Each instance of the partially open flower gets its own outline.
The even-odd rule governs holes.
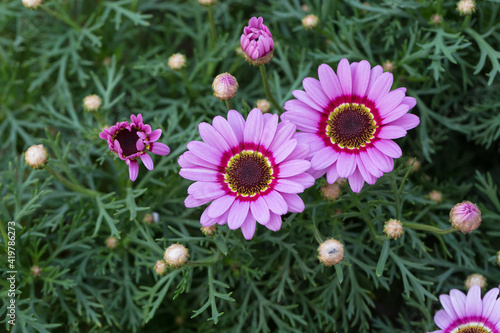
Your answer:
[[[306,30],[310,30],[311,29],[316,28],[319,22],[319,18],[315,15],[311,14],[307,15],[302,19],[302,24]]]
[[[270,62],[273,56],[274,44],[272,35],[268,27],[263,24],[263,18],[252,17],[249,21],[249,25],[244,28],[244,33],[242,34],[240,39],[241,45],[245,59],[251,64],[257,66],[257,65],[266,64]]]
[[[455,229],[463,233],[469,233],[473,231],[478,228],[481,223],[481,212],[476,205],[469,201],[463,201],[462,203],[458,203],[451,209],[450,214],[450,221]]]
[[[404,230],[404,228],[402,224],[399,220],[394,219],[390,219],[384,223],[384,232],[386,236],[392,239],[396,239],[400,238],[403,234]]]
[[[35,169],[43,169],[48,161],[48,155],[46,150],[42,144],[38,144],[40,145],[34,145],[29,148],[28,149],[25,153],[25,160],[27,164],[31,167]]]
[[[37,277],[41,275],[42,270],[39,266],[35,265],[31,267],[31,274],[35,277]]]
[[[269,101],[265,99],[258,99],[256,103],[257,108],[261,110],[263,114],[269,112],[271,106]]]
[[[210,226],[205,226],[201,227],[201,230],[204,235],[210,237],[214,236],[217,230],[217,224]]]
[[[429,193],[429,199],[435,202],[436,203],[441,203],[443,199],[443,196],[441,192],[436,190],[434,190]]]
[[[465,286],[468,291],[472,286],[476,285],[483,289],[486,288],[487,284],[486,278],[483,275],[475,273],[468,276],[465,282]]]
[[[129,167],[129,176],[132,181],[136,180],[138,175],[139,169],[138,159],[140,158],[148,170],[153,170],[154,166],[151,158],[148,154],[148,151],[154,154],[161,155],[167,155],[171,152],[168,146],[162,143],[156,142],[160,137],[162,133],[162,129],[152,131],[151,126],[143,123],[142,114],[136,116],[131,114],[131,122],[125,121],[116,123],[116,125],[104,129],[99,135],[100,138],[107,141],[110,150],[118,155],[120,159],[124,160]]]
[[[337,264],[343,260],[344,254],[344,248],[342,244],[338,241],[334,239],[328,239],[322,243],[318,248],[318,254],[319,252],[318,258],[323,264],[327,266],[331,266]]]
[[[235,77],[230,74],[228,72],[217,75],[214,80],[212,86],[214,92],[214,96],[223,101],[232,99],[235,96],[239,86],[237,81]]]
[[[187,248],[180,244],[172,244],[165,250],[164,257],[165,261],[168,265],[173,267],[178,268],[184,265],[189,259],[189,254]]]
[[[186,63],[186,59],[185,55],[178,53],[176,53],[169,57],[168,62],[168,67],[175,71],[179,71],[180,70],[184,67]]]
[[[91,112],[99,110],[102,104],[102,102],[101,98],[97,95],[93,94],[94,95],[89,95],[84,98],[83,102],[83,106],[86,111],[90,111]]]
[[[322,195],[326,200],[333,201],[337,200],[340,197],[341,193],[341,187],[336,183],[332,184],[327,184],[323,186],[322,186],[320,190]]]
[[[458,11],[460,15],[470,15],[476,11],[476,2],[473,0],[462,0],[457,3],[457,11]]]
[[[22,0],[23,5],[27,8],[30,9],[35,9],[42,4],[42,0]]]
[[[105,242],[107,247],[112,250],[115,249],[118,243],[116,237],[108,237]]]
[[[159,275],[163,275],[167,270],[168,269],[167,265],[164,260],[158,260],[155,264],[154,268],[155,272]]]

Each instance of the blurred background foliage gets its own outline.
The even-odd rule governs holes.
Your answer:
[[[334,0],[219,1],[210,8],[192,0],[84,0],[47,0],[37,10],[27,10],[20,0],[0,1],[0,220],[4,245],[7,221],[16,221],[17,315],[14,329],[6,324],[8,282],[2,277],[0,325],[13,332],[418,332],[434,330],[433,316],[440,307],[437,297],[453,288],[464,289],[464,279],[473,272],[485,275],[491,287],[498,285],[500,271],[495,262],[500,232],[500,202],[498,198],[500,117],[499,80],[500,63],[499,0],[481,0],[472,16],[459,16],[455,1],[431,0],[338,1]],[[413,112],[421,118],[421,125],[397,142],[404,148],[394,170],[356,196],[345,186],[338,201],[325,201],[320,194],[323,178],[302,195],[307,207],[303,214],[289,214],[279,233],[258,228],[253,241],[245,241],[240,233],[221,226],[214,237],[203,236],[198,219],[203,209],[186,209],[183,204],[190,182],[179,177],[177,159],[191,140],[198,139],[197,124],[227,113],[225,105],[214,97],[210,86],[215,75],[228,71],[237,78],[240,87],[232,106],[246,115],[264,95],[260,74],[236,52],[242,30],[252,16],[262,16],[275,38],[274,60],[267,66],[271,89],[282,106],[306,76],[317,77],[317,67],[324,62],[335,68],[340,58],[386,65],[395,76],[393,88],[403,86],[419,101]],[[173,149],[169,157],[154,156],[155,170],[147,172],[142,165],[136,183],[129,182],[127,165],[108,152],[107,144],[97,136],[102,128],[140,113],[152,127],[164,130],[160,140]],[[472,235],[452,234],[442,236],[408,228],[400,240],[387,240],[382,233],[384,222],[391,218],[443,228],[449,227],[449,209],[465,199],[479,204],[484,222]],[[50,166],[71,180],[102,194],[90,196],[71,191],[44,170],[33,170],[24,163],[23,153],[30,145],[42,143],[50,153]],[[161,277],[152,269],[168,245],[178,242],[188,247],[192,262]],[[323,239],[333,237],[345,244],[345,260],[334,268],[322,266],[317,259],[315,227]],[[83,97],[96,93],[104,100],[99,116],[82,110]],[[185,53],[188,65],[181,71],[171,71],[166,62],[173,53]],[[315,29],[305,29],[300,22],[307,13],[320,17]],[[3,245],[0,254],[0,272],[6,277],[7,255]],[[143,223],[143,218],[152,211],[158,213],[158,223]],[[106,238],[113,236],[119,240],[116,249],[106,248]],[[211,42],[210,11],[215,21],[215,39]],[[439,203],[428,196],[433,189],[442,193]],[[421,167],[409,167],[409,157],[416,157]],[[34,265],[43,269],[38,277],[31,272]]]

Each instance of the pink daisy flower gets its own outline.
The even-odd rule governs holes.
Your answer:
[[[154,166],[151,157],[146,153],[149,151],[154,154],[161,155],[168,155],[170,151],[169,147],[163,143],[155,142],[161,137],[162,129],[152,131],[150,125],[143,123],[142,114],[136,116],[131,114],[131,122],[125,121],[117,123],[109,128],[104,128],[99,137],[104,140],[107,140],[110,150],[118,155],[120,159],[124,160],[129,167],[129,176],[132,181],[135,181],[138,175],[139,169],[138,159],[140,158],[148,170],[153,170]]]
[[[309,145],[299,144],[293,137],[296,130],[295,125],[287,121],[278,123],[278,115],[264,114],[255,107],[246,120],[236,110],[230,110],[226,119],[220,116],[214,118],[212,126],[207,123],[200,123],[199,132],[204,142],[192,141],[187,146],[188,150],[179,159],[179,163],[182,168],[179,173],[184,178],[195,181],[188,189],[188,196],[185,201],[186,207],[196,207],[211,202],[201,216],[201,225],[207,227],[216,224],[227,224],[233,230],[240,228],[246,239],[251,239],[255,232],[257,222],[274,231],[280,230],[282,223],[281,216],[288,212],[302,212],[305,204],[297,194],[314,184],[314,178],[306,172],[310,167],[310,162],[306,158],[309,152]]]
[[[248,62],[254,65],[259,65],[264,63],[268,63],[272,59],[274,46],[273,38],[271,33],[267,26],[263,24],[263,18],[252,17],[249,21],[249,25],[244,28],[244,32],[241,36],[240,41],[243,53]]]
[[[311,144],[311,173],[317,178],[326,173],[328,183],[333,184],[339,177],[348,178],[352,191],[359,193],[365,182],[372,184],[385,173],[393,170],[395,158],[399,158],[402,154],[400,147],[392,140],[406,136],[407,130],[417,127],[420,118],[407,112],[416,105],[416,99],[405,96],[406,88],[400,88],[390,91],[393,81],[393,75],[388,72],[383,73],[381,65],[370,69],[370,64],[364,60],[358,63],[349,64],[348,59],[341,59],[337,69],[337,75],[326,63],[319,66],[319,81],[309,77],[303,80],[305,91],[297,90],[292,93],[297,99],[286,102],[284,107],[287,112],[282,115],[282,119],[292,121],[300,132],[295,136],[299,142]]]
[[[444,309],[437,312],[434,318],[436,324],[440,329],[431,333],[500,333],[500,299],[497,299],[500,289],[495,287],[485,294],[484,298],[481,300],[481,288],[476,285],[472,286],[467,295],[456,289],[451,290],[450,295],[440,295],[440,301]]]

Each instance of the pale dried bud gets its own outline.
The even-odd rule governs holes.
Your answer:
[[[165,250],[164,257],[165,261],[168,265],[173,267],[178,268],[182,266],[187,262],[189,258],[189,254],[187,248],[180,244],[172,244]]]
[[[232,99],[235,96],[238,89],[238,83],[235,77],[230,74],[228,72],[217,75],[214,80],[212,86],[214,92],[214,96],[223,101]]]
[[[481,223],[481,212],[476,205],[469,201],[463,201],[462,203],[458,203],[451,209],[450,214],[450,221],[454,229],[455,229],[463,233],[469,233],[473,231],[478,228]]]
[[[35,277],[37,277],[41,275],[42,270],[39,266],[35,265],[31,267],[31,274]]]
[[[198,0],[198,1],[201,5],[208,6],[212,5],[217,1],[215,0]]]
[[[302,19],[302,24],[306,30],[310,30],[311,29],[316,28],[319,22],[319,18],[315,15],[311,14],[307,15]]]
[[[185,65],[186,63],[186,59],[185,55],[178,53],[176,53],[169,57],[168,62],[168,67],[175,71],[181,70]]]
[[[158,260],[155,264],[154,268],[155,272],[159,275],[162,275],[166,273],[167,269],[168,268],[166,262],[162,260]]]
[[[341,192],[341,190],[340,186],[336,183],[332,184],[327,184],[323,186],[322,186],[320,190],[322,195],[326,200],[333,201],[337,200],[340,196]]]
[[[400,238],[403,234],[404,230],[403,224],[398,220],[394,219],[390,219],[384,223],[384,232],[386,236],[392,239],[396,239]]]
[[[110,66],[112,63],[112,61],[110,57],[106,57],[102,60],[102,64],[105,66]]]
[[[477,285],[481,288],[483,289],[486,288],[487,284],[486,278],[483,275],[475,273],[468,276],[465,282],[465,286],[468,291],[472,286]]]
[[[473,0],[462,0],[457,3],[457,10],[460,14],[461,15],[470,15],[476,11],[476,2]]]
[[[435,202],[436,203],[441,203],[443,199],[443,196],[441,192],[436,190],[434,190],[429,193],[429,199]]]
[[[25,153],[25,160],[27,164],[31,167],[35,169],[43,169],[48,161],[48,155],[46,150],[42,144],[39,145],[34,145],[27,149]]]
[[[159,219],[159,214],[156,212],[152,212],[154,213],[149,213],[144,216],[142,222],[146,224],[149,224],[158,223]]]
[[[211,226],[206,227],[202,227],[201,230],[204,235],[210,237],[214,236],[217,230],[217,226],[216,224]]]
[[[35,9],[42,4],[42,0],[22,0],[23,5],[27,8],[30,9]]]
[[[412,168],[411,171],[412,173],[417,172],[420,170],[421,165],[420,161],[416,158],[414,157],[412,157],[407,160],[407,165],[411,167]]]
[[[345,186],[347,183],[347,179],[343,178],[338,178],[336,182],[335,183],[339,185],[341,188]]]
[[[434,14],[433,16],[432,14],[431,21],[434,25],[438,25],[442,23],[443,21],[443,19],[441,15],[439,14]]]
[[[334,239],[328,239],[321,244],[318,248],[318,254],[319,252],[318,258],[323,264],[327,266],[331,266],[337,264],[343,260],[344,254],[344,248],[342,244],[338,241]]]
[[[386,71],[393,73],[392,72],[394,71],[395,67],[394,62],[388,60],[383,63],[383,70]]]
[[[302,11],[307,12],[309,12],[310,9],[308,5],[306,4],[305,4],[301,5],[301,7]]]
[[[269,101],[265,99],[258,99],[256,103],[257,108],[261,110],[263,114],[269,112],[271,106]]]
[[[97,95],[93,94],[94,95],[89,95],[84,98],[83,103],[84,110],[93,112],[99,110],[102,104],[102,102],[101,98]]]
[[[107,247],[112,250],[115,249],[118,243],[116,237],[108,237],[105,242]]]

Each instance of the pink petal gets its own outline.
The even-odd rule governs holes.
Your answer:
[[[318,71],[320,82],[324,92],[329,98],[332,102],[334,100],[343,94],[341,85],[337,76],[331,67],[325,64],[319,65]]]
[[[154,142],[150,144],[150,149],[149,149],[153,154],[160,155],[168,155],[170,152],[170,148],[165,144],[157,142]]]
[[[450,317],[445,310],[439,310],[434,317],[434,320],[437,326],[442,329],[445,330],[449,325],[453,323],[453,321]]]
[[[262,136],[263,124],[263,119],[261,109],[255,108],[251,110],[247,119],[244,131],[244,141],[248,143],[252,143],[259,144]]]
[[[320,150],[314,154],[313,158],[311,160],[311,167],[315,170],[319,170],[324,169],[328,167],[334,163],[339,158],[340,154],[335,151],[330,147],[325,147]]]
[[[364,181],[359,171],[357,169],[349,176],[348,181],[349,179],[349,184],[353,192],[358,193],[360,192],[364,184]]]
[[[355,171],[356,167],[356,158],[354,154],[350,154],[345,152],[341,152],[338,158],[337,165],[337,171],[339,175],[339,177],[346,178],[347,178]]]
[[[405,97],[405,93],[401,91],[395,90],[390,92],[376,102],[376,106],[379,111],[379,115],[383,118],[390,114],[389,113],[394,111],[401,103],[404,97]]]
[[[361,97],[365,96],[365,93],[368,86],[370,75],[370,69],[371,67],[368,61],[362,60],[357,67],[352,79],[354,80],[352,84],[353,88],[353,95]]]
[[[213,164],[218,165],[222,158],[222,153],[218,150],[203,142],[197,141],[193,141],[187,144],[187,148],[197,156]]]
[[[417,103],[416,99],[412,97],[408,96],[407,96],[403,99],[402,103],[408,105],[410,110],[411,109],[417,104]]]
[[[282,225],[282,220],[281,216],[273,213],[271,213],[271,216],[269,222],[265,225],[269,230],[276,231],[280,230]]]
[[[268,149],[270,146],[273,140],[276,133],[277,128],[279,119],[278,115],[274,114],[273,114],[269,120],[265,123],[262,133],[262,138],[261,136],[260,144],[264,149]]]
[[[137,161],[138,160],[127,160],[131,162],[129,162],[129,175],[130,179],[132,182],[136,180],[138,176],[139,170],[139,165]]]
[[[282,178],[292,181],[301,185],[305,188],[311,187],[315,183],[315,179],[313,176],[308,173],[305,172],[300,174],[286,178]]]
[[[287,111],[282,115],[282,119],[290,121],[295,124],[298,130],[315,133],[318,132],[319,127],[321,118],[320,114],[316,111],[312,112],[302,111]]]
[[[292,193],[281,193],[281,194],[283,198],[286,202],[288,206],[288,211],[296,213],[299,213],[304,211],[305,207],[303,200],[301,199],[299,195]]]
[[[475,285],[470,288],[467,295],[466,308],[466,309],[467,316],[477,317],[481,316],[482,312],[482,311],[481,288],[479,286]]]
[[[398,158],[402,156],[402,152],[400,147],[394,142],[392,140],[382,139],[374,142],[374,146],[383,153],[388,156],[394,158]]]
[[[317,154],[317,152],[324,148],[325,148],[325,144],[323,140],[316,134],[302,132],[298,132],[295,136],[295,139],[302,144],[306,144],[310,146],[310,154],[309,156]]]
[[[339,62],[337,69],[337,73],[344,96],[352,96],[352,83],[351,72],[348,60],[344,58]]]
[[[301,193],[305,190],[304,186],[298,183],[293,181],[286,178],[282,178],[284,179],[278,179],[274,188],[277,191],[285,193]]]
[[[218,219],[214,219],[209,217],[208,214],[208,208],[206,208],[202,214],[200,218],[200,222],[203,227],[208,227],[213,225],[217,223]]]
[[[103,131],[104,132],[100,132],[99,135],[99,137],[104,140],[107,140],[108,136],[109,136],[109,134]]]
[[[161,137],[162,131],[161,129],[156,129],[156,130],[151,132],[151,134],[149,134],[148,139],[149,142],[152,142],[156,141]]]
[[[199,199],[208,199],[212,200],[217,198],[227,193],[218,182],[195,182],[188,187],[188,194],[193,195],[194,198]]]
[[[359,156],[356,156],[356,159],[357,167],[365,182],[371,185],[375,184],[377,178],[372,175],[372,174],[368,172],[364,165]]]
[[[193,153],[189,151],[186,151],[179,159],[178,161],[182,168],[198,168],[200,167],[218,170],[219,166],[208,162],[197,156]]]
[[[210,169],[204,168],[183,168],[179,171],[179,175],[184,178],[189,180],[198,181],[217,181],[217,175],[219,174],[218,171]]]
[[[298,99],[300,101],[308,105],[315,110],[319,112],[326,112],[325,108],[318,103],[309,96],[305,91],[299,90],[294,90],[293,92],[292,90],[292,95]]]
[[[374,177],[379,178],[383,176],[383,172],[378,168],[375,165],[371,160],[366,151],[361,151],[359,155],[361,161],[365,167],[368,172],[374,176]]]
[[[144,154],[140,155],[142,161],[145,166],[148,170],[152,170],[154,169],[154,165],[151,157],[147,154]]]
[[[303,80],[303,85],[305,89],[307,94],[320,106],[324,109],[327,109],[330,103],[330,99],[326,96],[322,89],[321,83],[317,80],[313,78],[309,77],[308,77]]]
[[[311,164],[309,161],[305,160],[293,160],[285,162],[284,162],[279,165],[279,172],[278,177],[288,177],[297,175],[306,171],[310,168]]]
[[[500,290],[498,288],[494,288],[492,289],[486,293],[483,299],[482,316],[484,318],[489,318],[495,305],[497,301],[496,300]]]
[[[453,288],[450,292],[450,296],[453,307],[457,314],[460,318],[465,318],[467,315],[465,306],[466,302],[466,296],[461,291],[454,289]]]
[[[228,220],[228,227],[233,230],[240,228],[243,223],[247,217],[249,210],[250,203],[247,201],[234,200],[234,201],[229,211]]]
[[[230,110],[229,112],[228,110],[228,116],[227,118],[229,123],[233,130],[235,135],[238,142],[243,142],[243,134],[245,126],[245,121],[242,115],[238,112],[234,110]]]
[[[213,121],[213,126],[221,135],[231,148],[238,147],[239,143],[233,130],[228,121],[224,118],[220,116],[216,116]]]
[[[292,139],[280,146],[278,149],[274,151],[273,156],[276,164],[280,163],[290,155],[295,148],[297,144],[297,140],[293,139]]]
[[[369,91],[376,80],[383,72],[383,70],[382,66],[378,65],[374,67],[371,70],[368,86],[367,90],[365,93]]]
[[[400,104],[400,105],[393,110],[393,111],[388,114],[386,114],[381,122],[384,125],[389,123],[397,119],[398,119],[404,115],[409,111],[409,106],[405,104]]]
[[[300,144],[298,143],[294,150],[292,152],[284,161],[299,160],[305,159],[309,155],[310,149],[309,145],[305,144]]]
[[[330,166],[327,171],[327,181],[329,184],[333,184],[339,177],[336,164],[334,164]]]
[[[374,165],[380,170],[384,172],[390,172],[393,170],[392,169],[389,163],[385,158],[383,153],[379,151],[376,147],[370,147],[372,148],[366,150],[367,154]]]
[[[268,193],[267,194],[262,196],[266,202],[267,205],[272,212],[276,214],[281,215],[285,214],[287,211],[287,204],[279,192],[273,190]]]
[[[142,139],[138,139],[140,140],[137,140],[136,145],[136,149],[139,151],[143,151],[145,147],[144,143]]]
[[[459,317],[453,307],[450,296],[448,295],[440,295],[440,297],[439,298],[444,310],[446,311],[452,320],[454,320],[454,321],[459,319]]]
[[[499,327],[498,327],[500,323],[500,299],[498,299],[495,303],[495,304],[488,319],[489,319],[489,321],[493,323],[495,322],[497,323],[496,327],[499,331],[500,329]]]
[[[275,151],[279,148],[286,142],[290,140],[295,134],[296,132],[296,127],[293,123],[285,121],[278,124],[277,130],[274,138],[269,148],[269,150],[274,152]]]
[[[250,214],[248,214],[245,220],[241,226],[241,230],[243,235],[246,240],[248,240],[252,239],[255,233],[256,226],[256,222],[254,217]]]
[[[225,139],[221,136],[219,132],[207,123],[203,122],[198,125],[198,126],[201,137],[205,143],[221,152],[229,151],[230,149],[229,145]]]
[[[375,102],[380,98],[386,95],[389,91],[392,85],[393,81],[393,76],[390,72],[386,72],[381,74],[370,87],[367,97],[368,100]]]
[[[270,212],[265,200],[260,196],[256,200],[251,202],[250,205],[250,209],[254,218],[261,224],[265,224],[269,222],[270,216]]]
[[[226,212],[231,206],[235,200],[236,197],[234,196],[229,195],[225,195],[213,201],[208,208],[208,213],[209,217],[214,218],[216,218],[220,216]]]
[[[211,198],[207,199],[197,199],[192,196],[193,195],[188,195],[184,201],[185,206],[188,208],[192,208],[200,206],[212,201],[212,199]]]
[[[406,136],[407,133],[408,132],[401,127],[397,126],[385,125],[387,126],[382,126],[377,136],[378,137],[384,139],[395,139],[400,138]]]
[[[413,114],[406,114],[404,115],[398,119],[387,124],[388,125],[400,126],[406,130],[409,130],[415,128],[420,122],[420,121],[419,117]]]

